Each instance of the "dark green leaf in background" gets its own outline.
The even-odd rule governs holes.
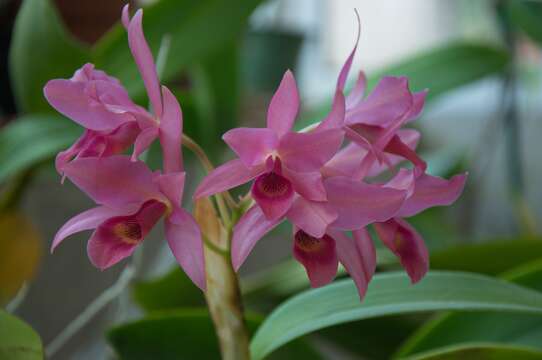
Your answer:
[[[506,346],[498,344],[484,343],[476,344],[449,347],[426,353],[418,356],[408,357],[408,360],[537,360],[542,359],[542,352],[527,348],[511,346]]]
[[[0,310],[0,360],[43,360],[43,351],[40,338],[32,328],[28,325],[14,316]]]
[[[37,163],[51,158],[60,150],[67,148],[82,131],[82,129],[74,123],[59,115],[29,115],[20,117],[17,121],[12,122],[0,130],[0,182],[4,181],[8,177],[16,173],[24,170]]]
[[[512,1],[506,1],[506,8],[510,15],[510,19],[526,34],[533,40],[542,45],[542,5],[539,1],[523,0],[514,0]]]
[[[90,52],[72,38],[65,28],[56,10],[49,0],[24,0],[15,21],[9,57],[9,66],[11,82],[19,112],[30,112],[53,111],[46,101],[43,95],[43,87],[48,80],[55,78],[70,78],[74,71],[90,59]]]
[[[155,360],[206,359],[219,359],[220,355],[217,341],[212,322],[209,317],[206,309],[180,309],[173,311],[166,311],[153,314],[141,320],[118,326],[109,331],[108,339],[121,359],[134,360],[146,360],[151,359]],[[270,358],[279,360],[321,359],[320,355],[304,341],[294,341]],[[249,315],[247,319],[247,324],[252,332],[262,321],[261,316]]]

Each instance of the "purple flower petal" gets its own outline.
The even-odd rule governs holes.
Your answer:
[[[225,133],[222,138],[228,145],[239,157],[247,167],[263,164],[270,153],[276,150],[278,145],[278,138],[274,130],[266,128],[235,128]]]
[[[257,177],[266,171],[265,165],[247,168],[240,159],[234,159],[216,168],[204,178],[197,188],[194,195],[194,199],[210,196],[230,189],[245,183]]]
[[[296,197],[296,198],[287,214],[287,218],[295,225],[310,235],[319,238],[324,235],[329,224],[331,224],[337,218],[338,214],[330,205],[325,202],[308,201],[302,197]]]
[[[180,172],[183,168],[181,150],[181,140],[183,129],[183,121],[181,108],[176,98],[169,89],[162,85],[163,106],[164,110],[160,122],[160,127],[159,136],[163,154],[164,170],[165,173],[174,172]]]
[[[375,224],[375,228],[380,239],[395,255],[399,257],[401,263],[407,272],[413,284],[417,282],[427,273],[429,266],[429,255],[423,239],[417,231],[405,221],[399,218],[396,218],[385,222]]]
[[[200,230],[198,225],[191,215],[181,208],[176,208],[173,212],[165,221],[166,238],[170,248],[177,261],[185,272],[198,287],[204,291],[206,289],[205,266],[203,247]]]
[[[335,246],[335,240],[330,236],[326,234],[319,238],[313,237],[301,230],[297,230],[294,236],[293,255],[305,268],[310,281],[311,287],[319,287],[328,284],[335,278],[338,267],[338,261]]]
[[[270,221],[266,217],[259,206],[255,205],[244,214],[234,228],[233,233],[231,254],[232,258],[232,264],[236,272],[239,269],[252,250],[256,243],[266,234],[279,224],[281,220]]]
[[[292,72],[288,70],[284,75],[280,84],[272,99],[268,108],[267,119],[267,127],[275,131],[279,137],[289,132],[292,127],[298,112],[300,103],[298,89]]]

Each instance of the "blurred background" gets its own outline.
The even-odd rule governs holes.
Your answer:
[[[185,131],[208,150],[215,164],[232,157],[220,139],[222,132],[239,125],[263,126],[268,103],[286,68],[294,70],[303,102],[298,128],[322,119],[328,110],[339,69],[354,45],[357,28],[354,8],[361,16],[361,39],[350,79],[362,68],[368,75],[372,87],[381,75],[409,75],[412,90],[430,89],[424,115],[412,125],[422,130],[421,150],[431,174],[447,177],[460,171],[470,171],[466,192],[452,208],[429,210],[412,219],[432,252],[432,268],[471,270],[495,275],[525,261],[542,257],[542,243],[538,236],[542,214],[542,167],[540,138],[542,134],[542,2],[521,0],[444,1],[440,0],[381,1],[357,0],[233,0],[131,1],[133,7],[145,6],[144,29],[155,56],[165,35],[171,39],[163,79],[178,97],[184,112]],[[144,312],[200,305],[203,300],[177,269],[159,230],[147,240],[136,264],[136,277],[117,282],[125,262],[103,273],[91,266],[86,255],[87,232],[71,237],[51,255],[48,250],[55,232],[69,218],[93,204],[69,182],[61,185],[52,160],[57,152],[70,146],[82,129],[53,111],[41,94],[47,79],[68,78],[87,61],[119,78],[139,104],[145,106],[147,99],[128,49],[125,32],[118,22],[124,0],[1,0],[0,5],[0,213],[0,303],[32,326],[47,345],[57,341],[48,351],[51,359],[88,359],[115,358],[113,347],[121,354],[123,334],[108,331],[114,325],[144,316]],[[301,266],[291,261],[289,231],[287,225],[260,242],[242,270],[249,309],[266,313],[285,297],[308,286]],[[316,334],[308,339],[324,359],[386,359],[422,321],[403,317],[354,324]],[[56,336],[99,295],[113,285],[125,289],[105,306],[95,306],[98,314],[65,343]],[[204,173],[186,150],[190,170],[185,202]],[[379,269],[396,268],[395,260],[386,252],[379,252]],[[379,347],[384,326],[392,326],[393,336]],[[159,164],[157,148],[148,153],[149,164]],[[354,340],[341,331],[359,335]],[[461,249],[470,249],[467,257]]]

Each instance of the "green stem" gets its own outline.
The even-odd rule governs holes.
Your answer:
[[[232,266],[229,252],[232,234],[231,224],[227,229],[222,228],[222,233],[211,248],[206,241],[205,248],[207,290],[205,295],[218,338],[223,360],[250,360],[248,333],[244,319],[244,313],[238,277]],[[216,252],[215,247],[221,248],[221,252]]]

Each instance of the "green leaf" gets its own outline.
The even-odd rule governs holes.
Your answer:
[[[542,257],[542,238],[538,237],[532,237],[503,240],[496,240],[484,243],[456,245],[438,252],[431,254],[431,268],[435,269],[456,270],[481,273],[491,275],[495,275],[516,267],[523,263],[537,259]],[[491,261],[481,261],[481,259],[491,259]]]
[[[171,44],[162,78],[167,82],[180,73],[180,71],[208,56],[218,49],[238,36],[245,27],[248,17],[262,0],[255,0],[251,1],[239,0],[226,1],[220,0],[203,0],[199,1],[179,0],[162,0],[145,9],[143,24],[146,38],[152,51],[156,55],[158,51],[162,37],[166,34],[171,35]],[[127,88],[131,96],[139,99],[144,93],[144,86],[128,48],[124,28],[119,24],[95,46],[94,57],[96,65],[110,74],[118,77]]]
[[[538,316],[519,314],[506,314],[490,312],[472,313],[460,312],[444,314],[427,323],[412,335],[409,340],[396,352],[398,357],[406,356],[445,346],[478,342],[488,342],[528,346],[534,347],[542,350],[542,316]],[[542,260],[538,260],[507,273],[505,279],[542,292]]]
[[[43,87],[48,80],[59,77],[69,77],[73,72],[87,61],[90,56],[89,51],[76,42],[67,32],[56,10],[52,5],[50,0],[24,0],[16,18],[9,56],[9,67],[12,86],[19,111],[26,112],[53,111],[47,103],[43,95]]]
[[[432,352],[425,353],[425,354],[408,358],[408,360],[455,360],[459,359],[466,360],[478,360],[482,359],[493,360],[537,360],[542,359],[542,352],[527,348],[519,347],[505,346],[497,344],[483,344],[476,344],[459,346],[440,349]]]
[[[28,168],[41,161],[49,159],[60,150],[68,147],[81,132],[81,130],[77,125],[58,115],[29,115],[20,117],[0,130],[0,183],[8,177],[18,172]]]
[[[181,307],[200,306],[205,305],[205,300],[202,293],[178,266],[175,266],[173,270],[161,277],[148,281],[140,281],[133,285],[133,296],[136,303],[146,311],[167,310]]]
[[[258,330],[251,343],[251,352],[254,360],[260,359],[287,342],[309,333],[329,326],[373,317],[425,311],[450,310],[488,310],[538,314],[542,314],[542,293],[481,275],[456,272],[432,272],[413,287],[404,273],[389,273],[375,276],[364,299],[361,303],[352,280],[343,280],[322,288],[308,290],[288,300],[271,313]]]
[[[109,341],[115,349],[120,359],[140,360],[154,359],[158,360],[173,359],[220,359],[220,354],[216,336],[212,322],[205,309],[182,309],[180,310],[156,313],[141,320],[119,326],[110,330],[107,336]],[[295,341],[270,359],[321,359],[321,356],[304,341]],[[259,316],[252,315],[247,318],[247,324],[252,332],[260,324],[263,319]]]
[[[506,2],[507,9],[510,15],[511,20],[525,33],[533,40],[539,43],[539,45],[542,44],[542,4],[537,1],[531,1],[518,0],[514,1],[510,1]]]
[[[34,330],[28,325],[14,316],[0,310],[0,359],[4,360],[39,360],[43,359],[43,351],[40,338]]]
[[[222,47],[196,65],[190,68],[189,73],[193,87],[191,92],[196,112],[185,124],[185,131],[203,147],[211,157],[220,160],[223,155],[224,143],[221,139],[221,135],[228,130],[236,126],[238,117],[239,103],[239,50],[237,44],[233,42]]]
[[[370,74],[367,87],[372,88],[383,75],[405,76],[409,78],[410,89],[414,91],[429,89],[427,100],[433,99],[449,91],[491,75],[502,73],[509,61],[509,55],[505,50],[485,45],[465,43],[456,43],[427,51],[379,71],[374,74]],[[306,114],[296,127],[302,128],[323,119],[329,110],[331,103],[314,112]],[[332,98],[330,94],[329,100],[330,103]]]

